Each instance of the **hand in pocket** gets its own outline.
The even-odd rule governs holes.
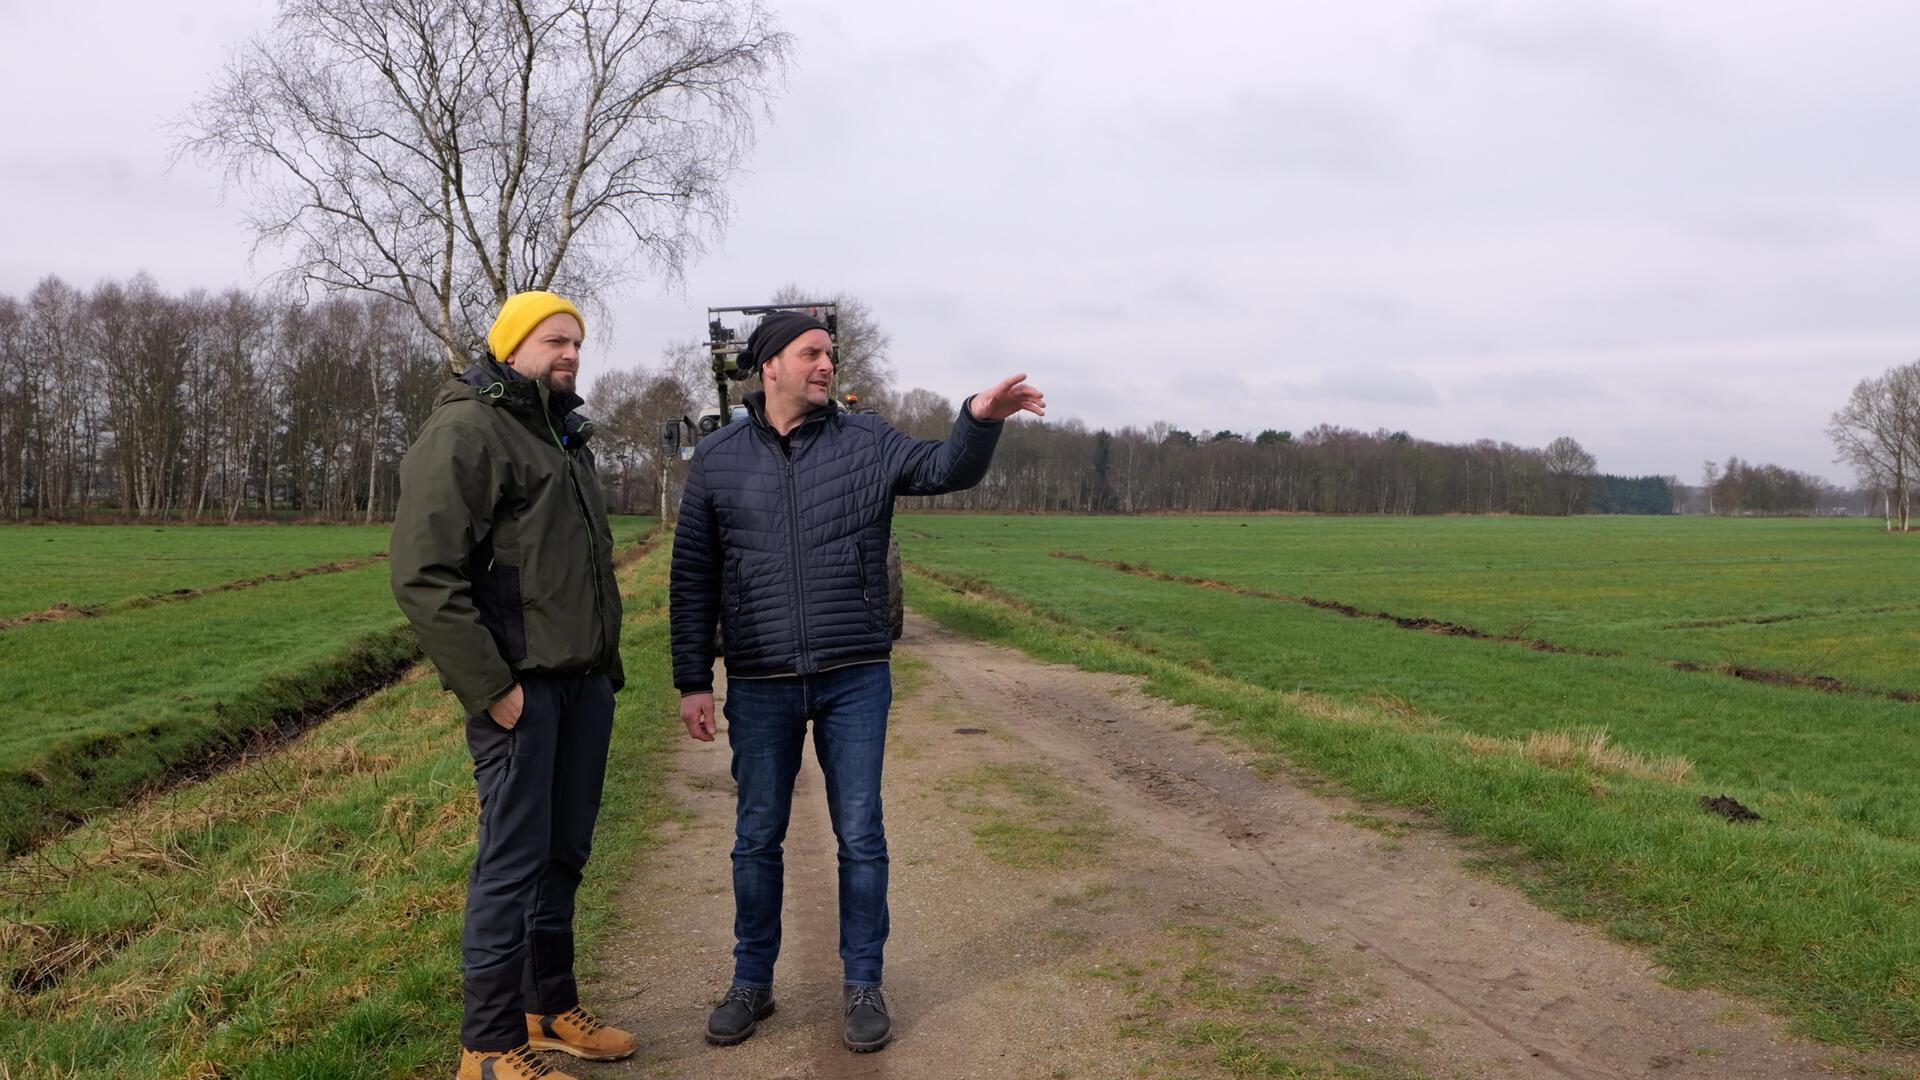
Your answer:
[[[504,729],[512,730],[517,724],[522,712],[524,697],[521,686],[516,684],[509,693],[488,707],[488,714],[495,724]]]

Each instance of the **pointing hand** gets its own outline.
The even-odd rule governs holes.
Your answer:
[[[1045,416],[1045,399],[1041,391],[1025,382],[1026,373],[1011,375],[991,388],[975,395],[971,400],[969,408],[975,419],[986,421],[1001,421],[1023,410],[1041,416]]]

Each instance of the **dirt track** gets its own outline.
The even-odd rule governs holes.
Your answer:
[[[852,1056],[839,1046],[833,846],[815,765],[804,766],[787,848],[786,941],[775,988],[780,1010],[742,1047],[711,1049],[700,1038],[704,1016],[729,974],[732,791],[725,744],[683,743],[673,788],[688,812],[621,899],[625,926],[588,1000],[642,1038],[638,1055],[619,1065],[574,1067],[583,1076],[955,1078],[1306,1075],[1341,1066],[1364,1076],[1659,1077],[1831,1077],[1849,1056],[1791,1039],[1751,1001],[1666,987],[1645,955],[1539,911],[1516,892],[1461,870],[1462,851],[1446,839],[1269,775],[1181,710],[1140,693],[1130,680],[1042,664],[911,617],[902,652],[929,665],[922,687],[897,699],[890,735],[886,800],[893,873],[888,985],[898,1041],[881,1054]]]

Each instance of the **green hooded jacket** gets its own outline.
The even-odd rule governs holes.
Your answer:
[[[542,382],[523,378],[488,357],[443,386],[428,420],[400,466],[400,496],[389,546],[392,592],[443,680],[471,715],[510,693],[522,673],[610,674],[615,691],[625,682],[618,648],[622,611],[611,559],[612,537],[603,494],[590,449],[591,423],[575,412],[582,400],[570,393],[550,393]]]

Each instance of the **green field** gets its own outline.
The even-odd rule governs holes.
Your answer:
[[[1888,537],[1875,522],[1853,520],[1684,518],[1372,518],[1235,517],[1070,519],[902,517],[909,557],[957,572],[1060,553],[1141,564],[1166,572],[1407,616],[1434,618],[1593,651],[1828,675],[1865,688],[1920,691],[1920,618],[1920,538]],[[1059,561],[1032,564],[1059,572]]]
[[[1147,675],[1161,694],[1206,707],[1229,731],[1366,795],[1428,811],[1436,823],[1491,844],[1488,857],[1554,907],[1652,945],[1681,981],[1707,981],[1771,998],[1820,1037],[1861,1044],[1920,1046],[1920,818],[1918,705],[1890,694],[1920,687],[1912,615],[1919,553],[1869,522],[1663,519],[1011,518],[915,515],[899,518],[914,605],[964,631],[1013,643],[1053,659]],[[1398,616],[1443,620],[1489,633],[1482,639],[1342,614],[1305,598]],[[1834,677],[1856,689],[1845,692],[1737,678],[1735,667]],[[1726,793],[1767,819],[1734,825],[1702,809],[1698,797]],[[1501,637],[1544,641],[1576,651],[1547,651]]]
[[[384,556],[386,529],[346,526],[145,527],[141,526],[37,526],[0,528],[0,596],[18,612],[63,604],[94,609],[91,615],[0,627],[0,669],[8,673],[9,703],[0,720],[0,850],[16,851],[180,769],[379,685],[418,656],[417,646],[392,600]],[[650,518],[619,518],[615,538],[628,545],[652,526]],[[274,577],[319,568],[303,577]]]
[[[1403,806],[1465,840],[1486,872],[1515,880],[1543,904],[1652,950],[1678,984],[1709,983],[1765,999],[1815,1036],[1853,1046],[1920,1047],[1920,764],[1911,619],[1915,551],[1869,522],[1663,519],[1018,518],[921,514],[900,517],[912,606],[954,628],[1062,662],[1144,676],[1152,693],[1192,705],[1268,761],[1382,804]],[[388,595],[377,529],[285,527],[286,551],[263,542],[281,529],[96,527],[0,529],[14,609],[98,604],[97,614],[0,628],[0,659],[14,700],[0,723],[0,825],[15,848],[71,826],[69,834],[9,863],[0,882],[0,1063],[29,1062],[28,1075],[385,1076],[444,1065],[458,988],[448,974],[474,817],[455,708],[423,670],[263,758],[121,809],[104,809],[179,767],[408,666],[415,652]],[[623,749],[600,851],[630,851],[657,814],[660,730],[637,719],[669,712],[662,545],[621,577],[630,595]],[[1735,824],[1701,807],[1700,796],[1729,794],[1765,819]],[[70,593],[45,537],[69,535]],[[241,581],[329,563],[345,568],[282,580]],[[1800,676],[1800,685],[1739,677],[1748,668]],[[652,523],[628,518],[616,530],[628,542]]]
[[[0,869],[0,1076],[334,1078],[447,1075],[461,1012],[456,956],[477,811],[459,707],[422,664],[408,677],[270,754],[123,809],[98,814],[64,838]],[[659,795],[669,716],[677,699],[668,674],[664,601],[665,550],[620,573],[629,608],[623,643],[629,683],[616,702],[615,734],[595,852],[580,901],[583,971],[591,975],[593,946],[606,932],[614,894],[670,804]]]
[[[184,589],[201,589],[248,577],[282,572],[385,553],[388,541],[388,526],[309,525],[204,527],[109,525],[46,525],[0,528],[0,557],[4,557],[5,572],[0,574],[0,621],[63,604],[82,608]]]
[[[45,525],[0,527],[0,557],[5,559],[0,576],[0,622],[62,604],[74,607],[114,604],[184,589],[203,589],[245,579],[385,554],[390,526],[379,526],[332,525],[145,526],[141,525]],[[652,517],[614,517],[615,541],[628,544],[651,527]]]

